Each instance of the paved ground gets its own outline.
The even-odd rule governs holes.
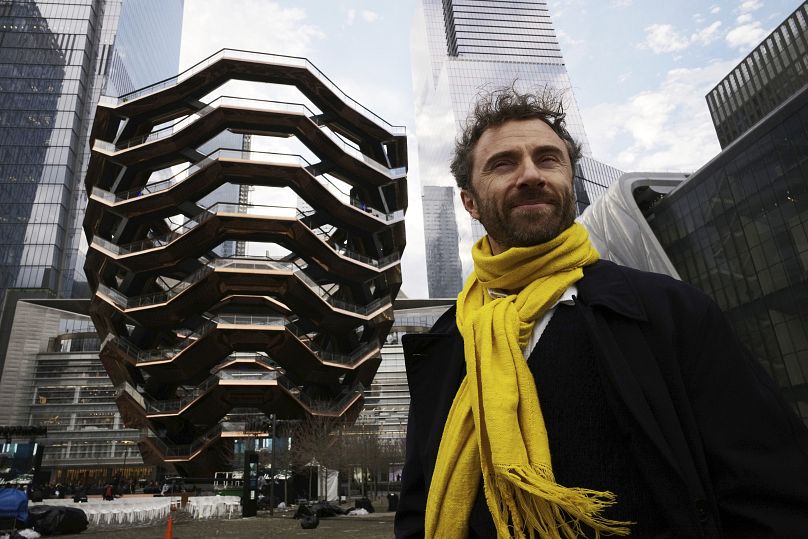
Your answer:
[[[292,513],[270,517],[268,512],[260,512],[257,517],[244,519],[218,520],[191,520],[181,513],[177,514],[173,529],[175,539],[201,539],[211,537],[256,538],[293,538],[302,537],[317,538],[388,539],[393,536],[393,513],[379,512],[364,516],[343,516],[321,519],[318,528],[311,530],[305,530],[300,527],[300,521],[292,518]],[[80,534],[58,536],[66,539],[83,537],[90,538],[103,536],[119,539],[163,538],[166,525],[152,527],[126,528],[102,528],[90,529]]]

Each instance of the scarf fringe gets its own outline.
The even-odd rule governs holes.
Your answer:
[[[533,466],[496,466],[493,484],[498,492],[494,497],[500,511],[491,512],[500,537],[512,537],[511,529],[517,538],[535,537],[557,539],[574,539],[586,536],[581,525],[586,525],[594,531],[596,539],[605,535],[627,536],[631,532],[627,526],[634,523],[611,520],[600,515],[601,511],[615,503],[615,495],[610,492],[603,492],[580,488],[568,488],[555,483],[551,471]]]

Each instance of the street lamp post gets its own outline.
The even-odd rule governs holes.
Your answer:
[[[272,418],[271,459],[270,468],[271,466],[270,488],[269,499],[270,511],[270,515],[274,517],[274,488],[276,472],[275,465],[276,443],[276,414],[272,414]]]
[[[126,464],[128,456],[129,448],[134,443],[130,440],[122,440],[119,442],[124,448],[123,463],[121,469],[121,481],[124,482],[125,480],[126,469]],[[122,485],[119,484],[117,488],[122,489]],[[130,493],[132,492],[130,486]]]

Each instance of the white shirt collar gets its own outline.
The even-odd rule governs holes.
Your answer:
[[[562,303],[568,305],[574,305],[574,297],[577,296],[577,287],[575,284],[571,284],[564,293],[554,305],[553,308],[555,308],[558,304]]]
[[[535,323],[531,337],[523,351],[525,358],[529,357],[549,323],[554,313],[556,308],[559,304],[574,305],[574,298],[577,294],[577,288],[575,284],[571,284],[551,308],[539,319]]]

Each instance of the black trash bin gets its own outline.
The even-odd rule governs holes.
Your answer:
[[[387,497],[388,499],[388,511],[393,512],[397,511],[398,504],[399,502],[399,498],[398,494],[394,493],[389,493]]]
[[[355,509],[365,509],[369,513],[374,513],[375,510],[371,502],[368,497],[363,497],[355,500]]]

